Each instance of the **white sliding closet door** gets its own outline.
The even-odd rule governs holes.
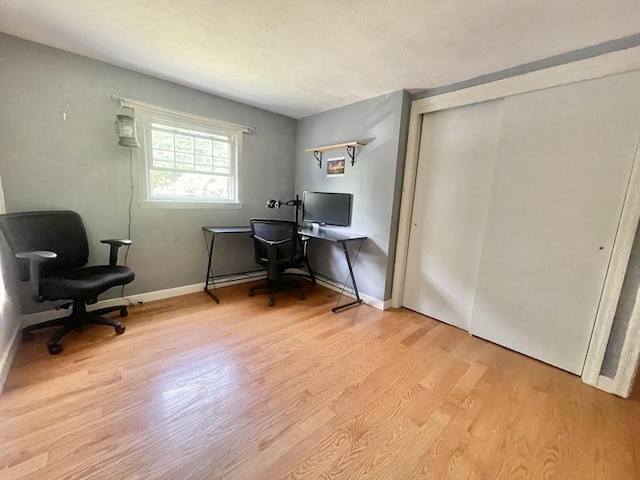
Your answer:
[[[502,99],[489,102],[441,111],[424,115],[408,254],[403,305],[411,309],[468,331],[474,298],[497,150],[502,113]]]
[[[474,334],[576,374],[581,374],[592,331],[640,133],[640,74],[633,72],[510,97],[505,100],[502,128],[470,331]]]

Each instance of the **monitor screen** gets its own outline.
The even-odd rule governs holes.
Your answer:
[[[303,221],[311,223],[315,223],[340,226],[350,226],[351,202],[352,195],[347,193],[305,192],[303,194]]]

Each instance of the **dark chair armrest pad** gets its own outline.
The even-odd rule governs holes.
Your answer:
[[[106,240],[101,240],[101,243],[120,246],[127,246],[132,244],[132,241],[128,239],[104,239]]]
[[[37,302],[41,302],[44,300],[40,295],[40,265],[44,262],[57,258],[57,254],[50,251],[31,251],[29,252],[20,252],[15,254],[16,258],[29,260],[29,277],[31,293],[31,297]]]
[[[132,241],[128,239],[106,239],[101,241],[101,243],[108,244],[110,245],[109,266],[117,266],[118,249],[122,246],[130,246],[132,243]]]
[[[27,259],[39,262],[45,261],[57,258],[57,254],[53,252],[49,251],[32,251],[30,252],[20,252],[15,254],[15,258]]]

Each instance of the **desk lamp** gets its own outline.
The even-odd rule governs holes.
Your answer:
[[[296,225],[298,225],[299,215],[299,209],[302,205],[302,202],[297,194],[295,200],[291,200],[284,202],[280,200],[271,199],[267,201],[266,207],[271,209],[275,208],[279,209],[282,205],[295,207],[295,219]]]

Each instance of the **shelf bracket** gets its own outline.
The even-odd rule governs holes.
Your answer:
[[[355,155],[355,151],[356,147],[355,146],[347,145],[346,147],[348,156],[350,157],[351,161],[351,165],[354,166]]]
[[[322,160],[324,151],[346,148],[347,153],[350,159],[351,165],[354,166],[356,153],[357,148],[363,147],[367,144],[357,141],[351,141],[347,142],[338,144],[322,146],[318,146],[305,149],[305,152],[312,152],[315,158],[318,163],[319,168],[322,169]]]

